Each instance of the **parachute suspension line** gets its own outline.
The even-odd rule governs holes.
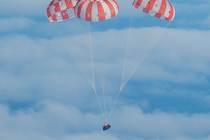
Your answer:
[[[107,124],[109,120],[113,111],[118,99],[121,92],[120,90],[119,92],[113,106],[109,115],[107,122]]]
[[[128,81],[132,76],[141,64],[152,49],[158,41],[160,38],[164,33],[170,24],[172,22],[169,22],[163,31],[158,37],[153,44],[149,49],[146,54],[145,54],[143,58],[138,64],[132,73],[129,77],[127,81],[122,85],[122,80],[121,83],[120,91],[121,91]],[[126,46],[126,50],[127,52],[127,47],[129,46]],[[125,58],[126,60],[126,55]],[[125,60],[124,63],[125,65]],[[124,66],[123,69],[124,71]],[[123,79],[123,74],[122,77]]]
[[[104,79],[105,77],[104,83],[105,84],[103,84],[101,79],[99,77],[99,81],[101,85],[101,86],[104,94],[105,86],[106,82],[109,68],[109,62],[107,66],[105,69],[106,69],[105,75]],[[109,44],[113,44],[116,36],[115,34],[113,38],[112,36],[112,40],[108,42],[113,42]],[[117,20],[115,18],[114,29],[116,29],[117,24]],[[111,55],[111,51],[108,51],[107,57],[108,56],[110,56]],[[100,77],[98,72],[96,69],[97,76]],[[114,33],[115,33],[115,32],[114,31]],[[112,47],[112,46],[111,45],[111,47]]]
[[[98,78],[102,89],[104,93],[105,87],[105,85],[107,77],[108,70],[107,70],[105,76],[105,81],[104,86],[100,78]],[[98,77],[100,77],[97,70],[95,70]],[[108,69],[109,66],[107,66],[107,69]]]
[[[93,77],[94,87],[94,91],[95,89],[95,78],[94,74],[95,76],[94,71],[93,58],[92,45],[91,32],[90,21],[89,23],[89,29],[90,33],[89,31],[90,43],[90,48],[89,52],[91,57],[92,65],[92,71]]]
[[[103,93],[104,105],[104,111],[105,115],[104,113],[105,121],[106,122],[107,121],[106,114],[106,100],[104,90],[103,88]]]
[[[93,81],[90,80],[87,76],[84,71],[81,67],[79,63],[78,63],[76,59],[72,53],[72,51],[67,48],[69,47],[65,46],[66,48],[69,52],[76,63],[77,65],[80,69],[83,74],[95,92],[95,82],[94,73],[93,62],[92,49],[91,34],[91,30],[89,30],[90,34],[89,33],[90,41],[90,47],[91,48],[87,47],[89,51],[89,53],[91,57],[92,69]],[[90,23],[89,26],[90,28]]]
[[[91,32],[91,28],[90,23],[89,21],[89,28],[90,34],[89,32],[90,42],[90,48],[89,52],[91,56],[92,64],[92,70],[94,82],[94,92],[96,96],[100,109],[103,116],[104,116],[103,110],[101,106],[101,104],[96,91],[95,86],[95,81],[94,70],[93,59],[92,46]]]
[[[134,14],[131,14],[129,26],[128,34],[128,38],[126,44],[126,49],[124,61],[123,68],[122,76],[123,76],[125,65],[125,61],[127,53],[127,47],[128,49],[127,45],[128,47],[128,41],[130,37],[130,33],[131,25],[132,21],[131,23],[133,15]],[[122,89],[120,88],[119,92],[118,93],[117,97],[111,110],[109,116],[107,120],[107,124],[111,116],[117,102],[120,95]],[[121,84],[122,86],[122,82],[121,80]]]
[[[100,78],[99,79],[103,91],[103,100],[104,100],[104,112],[105,114],[102,115],[104,116],[105,119],[105,122],[106,122],[106,99],[105,99],[105,92],[104,91],[105,90],[105,85],[103,86],[102,82],[101,81]],[[97,76],[99,77],[99,75],[96,69]],[[97,96],[97,99],[98,99],[99,104],[100,104],[100,102]],[[106,75],[107,75],[107,72],[106,72]],[[102,107],[101,110],[102,110]],[[106,77],[105,77],[106,78]],[[106,79],[105,80],[106,80]],[[96,94],[97,95],[97,94]],[[101,105],[100,105],[101,106]]]
[[[97,94],[95,89],[94,92],[96,96],[99,106],[101,110],[102,116],[104,116],[104,113],[101,105]]]
[[[131,15],[129,27],[128,36],[126,44],[126,48],[124,60],[123,68],[121,80],[121,82],[119,94],[124,86],[122,86],[122,81],[125,69],[125,63],[127,56],[128,49],[128,45],[130,37],[130,32],[132,20],[132,15]]]
[[[133,72],[129,78],[130,80],[131,77],[137,69],[139,66],[143,61],[151,50],[155,45],[160,38],[166,30],[170,24],[172,22],[169,22],[169,23],[164,30],[156,40],[150,48],[148,52],[146,53],[141,61],[138,65],[137,67]],[[121,82],[121,86],[118,94],[113,106],[111,111],[107,120],[107,124],[111,116],[113,111],[118,99],[123,88],[127,82],[126,80],[126,82],[122,87],[122,80]],[[123,69],[123,73],[124,73],[125,61],[127,52],[126,54],[128,46],[128,42],[130,33],[131,22],[131,18],[130,20],[130,24],[128,34],[128,38],[126,48],[125,56]],[[122,73],[122,77],[123,79],[123,75]]]
[[[107,77],[107,74],[108,72],[107,72],[108,70],[106,72],[105,82],[104,85],[103,85],[102,81],[100,80],[100,78],[99,78],[99,81],[103,91],[104,111],[105,114],[102,113],[104,117],[106,123],[106,98],[105,98],[105,92],[104,91],[105,90],[106,77]],[[99,77],[99,75],[96,69],[96,73],[98,77]],[[97,96],[98,102],[100,104],[100,102]],[[101,110],[103,112],[101,107]],[[102,106],[100,105],[100,107]],[[96,95],[98,95],[96,94]],[[108,68],[107,68],[108,69]]]
[[[102,86],[103,92],[103,94],[104,98],[103,96],[104,100],[104,104],[105,118],[105,122],[108,123],[109,119],[111,115],[110,114],[107,120],[106,111],[106,97],[104,92],[105,86],[105,84],[103,88]],[[109,70],[109,65],[107,66],[106,77],[105,77],[107,80],[108,68]],[[117,23],[117,18],[115,21],[114,29],[116,29]],[[114,37],[112,39],[112,44],[113,44],[116,36],[115,34]],[[110,56],[111,52],[110,50],[108,55]],[[116,103],[116,102],[115,100],[114,107]],[[111,111],[112,113],[113,108]],[[119,96],[118,94],[118,96],[117,99]],[[114,33],[115,33],[115,32],[114,31]]]
[[[74,56],[72,54],[70,50],[66,47],[69,52],[74,60],[81,71],[91,86],[95,91],[95,81],[92,83],[86,75],[85,73],[79,64],[76,60]]]
[[[77,66],[78,66],[85,77],[93,89],[95,90],[95,85],[93,85],[89,79],[87,77],[80,66],[79,65],[77,61],[76,61],[74,57],[72,57],[77,64]]]
[[[99,74],[97,70],[95,70],[98,77],[99,77],[99,81],[103,91],[103,95],[104,107],[104,116],[103,114],[105,121],[106,122],[107,122],[106,107],[106,95],[104,89],[105,91],[105,87],[108,73],[109,67],[109,65],[107,65],[106,69],[105,67],[106,70],[104,80],[104,84],[100,78]],[[115,20],[114,29],[116,29],[117,24],[117,20]],[[115,39],[114,37],[116,36],[114,36],[111,41],[113,42],[110,44],[113,44]],[[110,56],[111,52],[110,50],[109,50],[107,55]],[[91,26],[90,29],[91,31]],[[99,100],[98,101],[100,104]]]

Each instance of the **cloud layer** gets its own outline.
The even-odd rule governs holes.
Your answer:
[[[133,106],[122,107],[122,109],[116,112],[111,121],[112,127],[109,132],[101,132],[102,127],[101,124],[103,121],[99,114],[85,113],[82,112],[75,107],[70,105],[64,105],[58,102],[54,102],[45,100],[37,103],[32,110],[32,108],[29,108],[26,110],[21,110],[14,112],[16,113],[11,114],[9,108],[3,105],[0,106],[1,120],[0,122],[1,126],[1,133],[0,138],[5,140],[14,139],[41,139],[41,140],[48,139],[58,140],[59,139],[63,140],[78,139],[90,139],[94,140],[99,139],[106,139],[108,138],[112,140],[126,139],[128,138],[132,140],[157,139],[174,139],[183,140],[181,139],[193,140],[200,139],[204,140],[209,138],[209,120],[209,114],[197,114],[191,115],[175,113],[165,113],[161,111],[157,110],[152,113],[143,113],[141,109],[137,107]]]

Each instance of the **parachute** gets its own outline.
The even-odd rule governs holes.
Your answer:
[[[53,0],[49,5],[47,8],[47,16],[49,21],[52,22],[64,21],[65,20],[70,19],[76,16],[80,19],[88,21],[94,21],[92,22],[107,20],[117,15],[119,11],[119,7],[117,2],[114,0],[79,0],[79,3],[78,0]]]
[[[175,10],[171,3],[166,0],[134,0],[133,2],[133,6],[138,9],[152,16],[165,20],[169,21],[173,21],[173,20],[175,16]]]
[[[75,8],[77,1],[78,0],[54,0],[48,5],[47,10],[47,17],[50,22],[55,22],[62,21],[75,17]]]
[[[163,27],[164,31],[162,32],[161,30],[152,32],[152,30],[150,33],[146,32],[144,34],[148,36],[152,36],[150,41],[147,40],[142,38],[141,40],[136,40],[135,43],[140,44],[143,49],[138,51],[138,50],[140,46],[136,48],[133,47],[133,45],[129,44],[129,38],[134,38],[136,37],[132,35],[135,33],[135,30],[128,30],[130,31],[126,48],[126,52],[126,53],[121,81],[120,92],[127,82],[131,77],[137,69],[147,55],[157,42],[165,31],[175,16],[175,10],[171,3],[166,0],[134,0],[132,5],[137,9],[147,14],[152,16],[163,20],[159,22]],[[157,19],[153,18],[155,19],[150,19],[155,21],[151,22],[146,19],[143,20],[142,24],[144,24],[144,28],[145,27],[149,26],[143,23],[155,24],[152,26],[157,26]],[[133,62],[133,61],[130,60],[139,60],[139,62],[137,66],[131,66]],[[129,29],[130,29],[131,25],[132,19],[130,21],[130,25]],[[164,21],[167,24],[164,28]],[[138,53],[138,55],[134,55],[134,53]],[[130,50],[127,49],[128,48],[130,48]],[[154,39],[152,39],[153,36]]]
[[[119,7],[116,1],[114,0],[93,0],[95,1],[89,0],[80,0],[76,6],[76,8],[75,12],[78,18],[82,19],[83,20],[96,22],[94,21],[101,21],[106,20],[112,18],[118,14],[119,8]]]
[[[119,7],[116,0],[53,0],[47,8],[47,17],[50,22],[55,22],[62,21],[76,17],[83,23],[88,23],[90,27],[83,27],[90,31],[89,38],[87,34],[80,36],[73,36],[72,39],[73,41],[78,42],[73,46],[71,46],[67,43],[63,45],[68,49],[75,61],[79,67],[94,90],[100,108],[103,116],[105,117],[105,123],[102,130],[106,130],[111,127],[108,123],[110,117],[115,106],[119,96],[123,88],[145,58],[164,32],[165,30],[171,22],[167,21],[173,21],[175,14],[175,10],[171,3],[166,0],[134,0],[132,5],[137,9],[141,10],[141,11],[154,17],[155,20],[163,19],[164,20],[159,20],[168,24],[165,28],[149,29],[153,32],[147,32],[148,28],[140,30],[143,32],[139,33],[135,28],[131,30],[132,22],[132,18],[130,19],[130,23],[127,36],[126,48],[122,73],[120,89],[114,104],[111,109],[108,119],[106,117],[106,105],[104,89],[105,87],[108,66],[106,66],[109,55],[104,56],[105,52],[109,53],[111,46],[114,46],[115,39],[114,37],[118,35],[111,35],[106,32],[101,36],[100,33],[95,33],[91,34],[91,27],[96,26],[102,28],[114,25],[112,20],[108,20],[118,15],[119,11]],[[103,90],[104,107],[104,111],[103,111],[98,95],[96,91],[95,82],[95,70]],[[80,51],[80,55],[74,52],[78,47]],[[143,38],[146,36],[150,36],[149,40]],[[144,24],[145,20],[142,20],[141,24]],[[145,47],[140,50],[137,49],[141,47]],[[101,64],[102,61],[106,61],[106,63]],[[156,22],[152,22],[156,27]],[[160,29],[164,29],[163,33]],[[94,57],[94,49],[96,54]],[[139,22],[133,22],[138,24]],[[122,38],[122,41],[126,40]],[[133,19],[136,20],[137,18]],[[78,38],[83,37],[85,38]]]

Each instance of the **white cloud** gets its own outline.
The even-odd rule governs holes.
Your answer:
[[[72,96],[67,92],[71,92],[75,97],[79,86],[79,91],[84,91],[93,92],[87,81],[70,56],[70,55],[65,47],[72,49],[69,51],[79,57],[76,60],[81,64],[84,70],[92,67],[90,58],[87,59],[86,55],[81,55],[81,49],[83,49],[90,44],[88,34],[82,34],[82,35],[62,37],[61,38],[43,39],[33,39],[26,36],[13,35],[0,38],[1,45],[0,52],[0,61],[3,67],[0,74],[2,80],[1,85],[2,99],[7,99],[11,98],[16,99],[32,99],[35,90],[37,93],[36,97],[40,98],[44,93],[44,97],[49,97],[62,99],[64,96]],[[188,84],[197,85],[199,84],[208,85],[209,83],[206,77],[209,73],[208,63],[210,59],[208,52],[210,43],[208,37],[210,33],[206,31],[190,30],[176,29],[168,29],[153,49],[146,58],[140,67],[131,79],[134,81],[145,81],[158,80],[164,82],[169,82],[179,84]],[[111,92],[119,90],[119,86],[121,77],[126,43],[127,40],[128,30],[115,31],[114,30],[103,32],[92,32],[92,40],[96,39],[100,44],[99,46],[93,42],[94,57],[95,63],[97,59],[99,65],[108,64],[110,69],[107,79],[107,92]],[[156,38],[156,35],[152,36],[150,35],[164,29],[160,28],[152,27],[154,28],[138,28],[140,29],[131,28],[130,33],[129,47],[134,46],[134,50],[131,50],[130,54],[132,62],[128,68],[128,76],[133,66],[136,67],[142,56],[142,49],[148,48],[153,42]],[[111,51],[111,55],[97,55],[95,47],[101,49],[111,45],[113,47],[104,51]],[[146,89],[146,91],[157,93],[158,87],[153,89]],[[83,40],[80,42],[84,45],[78,46],[79,40]],[[16,93],[22,93],[24,96],[19,95]],[[106,41],[110,39],[114,39],[114,41]],[[87,75],[92,73],[90,70]],[[165,90],[159,90],[160,93]],[[135,52],[136,55],[131,55]],[[161,89],[163,85],[160,84]],[[79,95],[86,95],[84,93]],[[77,84],[81,82],[83,84]],[[87,56],[89,55],[87,51]],[[179,89],[184,91],[184,89]]]
[[[89,134],[79,134],[65,137],[64,140],[73,140],[71,139],[78,140],[85,140],[83,139],[88,140],[99,140],[97,139],[104,140],[108,140],[106,139],[113,140],[118,140],[120,139],[116,137],[109,134],[108,135],[104,133],[93,133]]]
[[[209,114],[199,114],[191,115],[175,113],[165,113],[161,111],[155,111],[152,113],[142,113],[141,109],[137,107],[122,107],[121,110],[117,110],[113,115],[110,121],[111,126],[112,125],[111,129],[105,132],[102,132],[103,118],[100,114],[84,113],[73,106],[69,105],[64,105],[60,103],[56,102],[48,101],[42,101],[37,104],[34,109],[29,107],[27,110],[19,110],[14,114],[9,113],[10,111],[7,106],[1,105],[0,108],[1,118],[0,123],[1,125],[0,138],[5,140],[13,138],[24,140],[29,138],[33,139],[40,138],[38,139],[68,140],[73,139],[77,140],[84,139],[89,139],[93,140],[98,139],[104,139],[117,140],[121,139],[124,140],[128,138],[132,140],[161,139],[163,140],[168,139],[183,139],[190,140],[203,139],[208,139],[209,135],[208,131],[210,126],[208,122]]]
[[[34,22],[33,21],[26,18],[21,17],[19,18],[15,18],[1,19],[0,22],[0,33],[2,33],[10,31],[18,31],[23,30],[29,28],[33,25]]]

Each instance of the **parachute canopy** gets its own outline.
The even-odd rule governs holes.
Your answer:
[[[75,8],[77,1],[78,0],[52,0],[50,4],[48,5],[47,10],[47,17],[50,22],[56,22],[65,20],[75,17]]]
[[[169,21],[173,21],[175,14],[175,10],[171,3],[166,0],[134,0],[133,2],[133,6],[138,9],[152,16],[165,20]]]
[[[77,3],[75,11],[77,17],[83,20],[96,22],[97,21],[101,21],[106,20],[112,18],[117,15],[119,11],[119,7],[116,1],[114,0],[81,0]]]

